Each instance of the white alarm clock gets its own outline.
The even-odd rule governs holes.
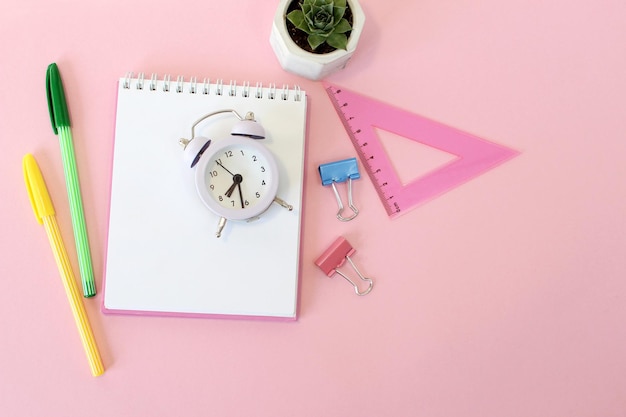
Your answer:
[[[293,207],[277,197],[279,181],[279,170],[274,157],[270,151],[257,140],[265,138],[265,132],[262,126],[255,121],[253,112],[249,112],[242,118],[236,111],[231,109],[217,111],[203,116],[191,126],[192,139],[180,139],[179,143],[184,147],[185,160],[190,168],[195,168],[195,185],[201,201],[213,212],[220,217],[216,234],[219,238],[228,220],[251,221],[257,219],[275,202],[292,211]],[[195,127],[209,117],[223,113],[233,113],[239,120],[233,127],[229,136],[215,140],[211,140],[205,137],[195,137]]]

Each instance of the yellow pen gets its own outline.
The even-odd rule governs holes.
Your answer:
[[[93,376],[98,376],[104,373],[104,368],[86,312],[64,243],[56,220],[54,208],[38,164],[32,154],[26,154],[23,159],[23,167],[25,180],[28,193],[37,221],[45,227],[64,286],[79,333],[86,353]]]

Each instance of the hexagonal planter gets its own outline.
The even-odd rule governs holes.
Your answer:
[[[309,52],[299,47],[291,38],[288,32],[286,20],[287,9],[293,0],[280,0],[274,18],[270,38],[270,43],[282,68],[287,71],[312,80],[320,80],[340,69],[344,68],[355,51],[365,22],[365,16],[358,0],[346,0],[352,14],[352,29],[348,38],[347,50],[337,49],[331,52],[320,54]]]

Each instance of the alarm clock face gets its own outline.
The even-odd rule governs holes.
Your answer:
[[[277,165],[270,151],[263,145],[250,138],[234,136],[213,141],[203,155],[196,169],[196,184],[199,195],[207,207],[217,214],[228,219],[241,220],[252,218],[262,214],[271,204],[276,196],[278,185],[278,172]]]

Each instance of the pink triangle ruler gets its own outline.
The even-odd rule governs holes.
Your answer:
[[[398,217],[413,208],[452,189],[480,175],[519,154],[519,152],[458,130],[423,117],[328,83],[324,83],[327,92],[387,212],[391,218]],[[406,184],[401,182],[374,128],[378,128],[420,143],[457,156],[454,160]]]

